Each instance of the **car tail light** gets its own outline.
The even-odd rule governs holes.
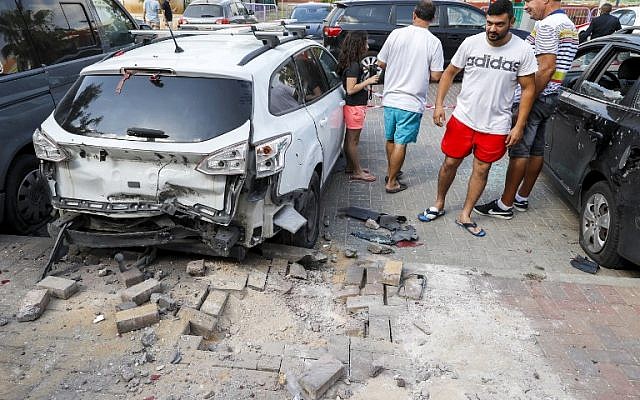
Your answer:
[[[243,175],[246,171],[246,155],[248,150],[248,146],[246,142],[242,142],[222,149],[211,154],[206,157],[200,162],[196,168],[196,170],[205,174],[214,175]]]
[[[180,17],[177,24],[178,27],[183,24],[187,24],[188,22],[185,18],[181,17]]]
[[[226,18],[223,18],[218,20],[217,19],[216,24],[230,24],[230,20]]]
[[[60,162],[69,158],[69,156],[65,150],[61,148],[58,144],[47,135],[45,131],[40,128],[35,130],[32,138],[36,156],[40,159],[56,162]]]
[[[257,144],[255,149],[256,161],[256,176],[259,178],[272,175],[283,170],[285,158],[285,153],[291,142],[291,134],[286,134],[275,139]]]
[[[331,26],[326,26],[323,28],[323,32],[326,37],[335,37],[339,36],[342,31],[342,28],[338,26],[330,27]]]

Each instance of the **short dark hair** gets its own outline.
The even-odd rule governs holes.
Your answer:
[[[416,17],[422,20],[427,21],[432,21],[434,18],[436,9],[432,1],[428,0],[420,0],[416,5],[414,11]]]
[[[600,8],[602,14],[603,13],[610,13],[612,10],[612,5],[608,3],[603,3]]]
[[[495,15],[493,16],[501,15],[506,13],[511,21],[514,16],[513,6],[510,0],[497,0],[489,5],[487,12],[487,15]]]

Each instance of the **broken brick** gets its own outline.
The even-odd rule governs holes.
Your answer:
[[[303,390],[305,397],[313,400],[320,399],[330,387],[343,377],[345,370],[342,362],[331,356],[325,356],[311,364],[308,370],[299,378],[298,382]]]
[[[49,302],[50,298],[49,291],[46,289],[35,289],[28,291],[24,298],[20,309],[16,315],[17,320],[21,322],[33,321],[40,317],[45,310]]]
[[[57,298],[63,299],[67,299],[73,295],[78,289],[77,281],[53,276],[48,276],[37,284],[37,288],[43,289],[47,289],[51,295]]]
[[[137,284],[126,289],[121,293],[121,297],[123,302],[132,301],[139,305],[149,301],[150,297],[152,293],[158,293],[162,291],[160,282],[152,278]]]

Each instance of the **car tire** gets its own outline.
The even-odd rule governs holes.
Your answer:
[[[378,59],[377,60],[377,55],[378,53],[374,51],[368,51],[366,55],[361,61],[361,65],[363,69],[364,73],[363,75],[363,79],[368,79],[370,76],[369,70],[370,66],[375,65],[376,65],[377,71],[380,72],[381,68],[376,64]]]
[[[24,154],[17,157],[12,164],[7,176],[5,218],[8,225],[13,232],[20,234],[33,234],[51,220],[52,210],[49,188],[45,179],[39,171],[39,161],[34,155]]]
[[[617,252],[619,237],[619,216],[613,193],[606,182],[602,181],[593,185],[585,194],[583,198],[580,214],[580,245],[591,258],[602,266],[613,268],[621,266],[621,259]]]
[[[294,235],[287,232],[285,241],[297,247],[312,248],[315,244],[319,235],[320,215],[320,179],[316,171],[311,178],[308,189],[296,200],[295,207],[298,212],[308,220]]]

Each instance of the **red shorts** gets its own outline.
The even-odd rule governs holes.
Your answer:
[[[452,115],[447,125],[445,133],[441,143],[441,149],[443,153],[449,157],[459,159],[466,158],[473,150],[474,155],[478,160],[489,163],[492,163],[501,159],[506,152],[506,135],[502,134],[491,134],[479,132],[467,126],[458,120]]]
[[[352,129],[354,130],[363,128],[367,107],[366,105],[360,106],[354,106],[344,105],[343,110],[344,118],[347,129]]]

